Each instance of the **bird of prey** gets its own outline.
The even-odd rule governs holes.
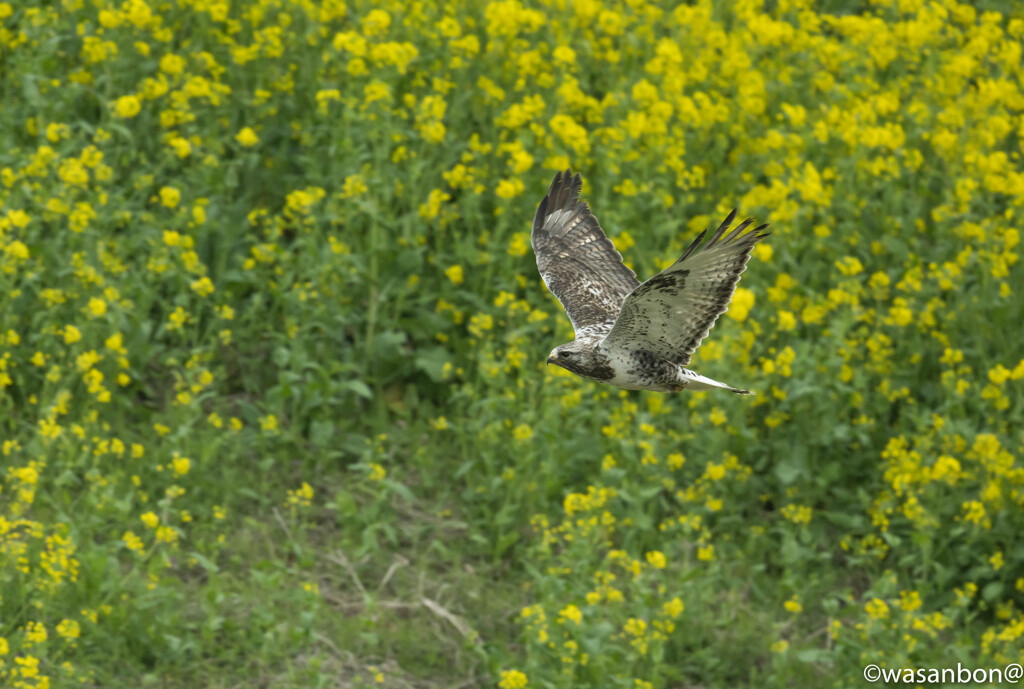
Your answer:
[[[540,273],[548,289],[556,296],[567,313],[575,331],[575,340],[552,349],[547,362],[589,379],[628,389],[673,392],[719,388],[741,394],[751,394],[684,368],[719,316],[725,312],[756,243],[766,237],[764,224],[744,233],[753,221],[748,219],[729,232],[737,211],[733,211],[702,247],[703,231],[676,262],[641,285],[604,232],[586,203],[579,201],[582,179],[569,170],[557,173],[548,192],[537,209],[532,228],[532,243]]]

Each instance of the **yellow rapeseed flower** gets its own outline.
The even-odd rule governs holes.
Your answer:
[[[525,256],[530,251],[529,239],[527,233],[523,232],[519,232],[514,234],[507,251],[510,256],[517,257]]]
[[[207,277],[205,276],[197,280],[191,281],[190,288],[202,297],[210,296],[215,290],[214,283]]]
[[[511,179],[503,179],[498,182],[495,193],[501,198],[508,199],[513,198],[523,192],[525,187],[521,179],[517,178]]]
[[[138,97],[134,95],[127,95],[119,98],[114,105],[114,110],[117,115],[122,118],[132,118],[139,114],[141,110],[141,103]]]
[[[80,626],[78,622],[74,620],[64,619],[57,625],[56,629],[57,633],[62,637],[69,640],[77,639],[80,635]]]
[[[735,292],[726,314],[728,317],[738,322],[742,322],[746,320],[750,311],[754,305],[755,299],[754,293],[750,290],[742,287],[738,287]]]
[[[568,46],[563,45],[558,47],[553,51],[552,56],[556,62],[568,65],[574,64],[576,59],[576,55],[574,50]]]
[[[166,525],[157,528],[155,535],[157,542],[172,544],[178,541],[178,533],[176,528]]]
[[[239,144],[245,147],[251,147],[259,143],[259,138],[253,129],[249,127],[245,127],[238,132],[239,133],[235,137]]]
[[[445,270],[445,274],[452,283],[456,285],[462,284],[464,280],[463,268],[459,265],[454,265]]]
[[[390,86],[386,83],[378,80],[373,80],[364,87],[364,105],[369,105],[378,101],[391,101],[391,96]]]
[[[500,689],[523,689],[528,686],[528,678],[526,674],[518,670],[502,670],[500,680],[498,685]]]
[[[783,331],[789,331],[795,329],[797,322],[794,314],[788,311],[782,310],[777,313],[777,321],[779,329]]]
[[[856,257],[850,256],[844,256],[842,259],[835,261],[835,265],[842,275],[847,276],[853,276],[863,272],[863,267],[860,261]]]
[[[915,591],[900,591],[901,600],[900,607],[904,610],[909,612],[919,609],[922,605],[922,601],[918,591],[914,590]]]
[[[998,365],[988,371],[988,377],[991,382],[996,385],[1001,385],[1012,376],[1012,372],[1000,364],[996,364]]]
[[[431,220],[438,217],[441,212],[443,203],[450,200],[452,196],[439,189],[432,189],[428,196],[427,203],[419,205],[419,213],[420,217],[426,220]]]
[[[561,141],[578,155],[585,155],[591,151],[587,131],[570,116],[563,114],[557,114],[550,121],[550,129]]]
[[[880,620],[888,618],[889,614],[889,607],[886,602],[878,598],[874,598],[865,604],[865,610],[872,619]]]
[[[7,218],[14,227],[20,228],[24,228],[29,224],[31,217],[28,213],[20,209],[8,210]]]
[[[363,18],[363,31],[366,36],[373,36],[385,33],[391,24],[391,17],[386,11],[378,9],[373,9]]]
[[[684,612],[684,605],[679,597],[675,597],[670,601],[664,604],[663,605],[663,614],[666,616],[674,619],[679,617]]]
[[[19,240],[14,240],[4,248],[7,255],[17,259],[24,260],[29,259],[29,251],[27,246]]]
[[[174,208],[179,204],[181,196],[179,190],[173,187],[165,186],[160,189],[159,193],[161,202],[162,205],[169,208]]]
[[[30,643],[35,644],[45,642],[48,638],[48,634],[44,625],[40,622],[29,621],[25,628],[25,637]]]
[[[172,460],[172,468],[176,476],[184,476],[190,471],[191,465],[191,460],[186,457],[181,457],[176,452]]]
[[[341,194],[342,198],[350,198],[367,192],[368,188],[362,175],[348,175],[344,181]]]
[[[175,136],[168,141],[168,145],[172,148],[176,156],[180,158],[185,158],[192,153],[192,144],[186,139],[179,136]]]
[[[566,620],[573,622],[578,626],[582,623],[582,612],[576,605],[570,604],[562,609],[559,614],[559,621],[563,623]]]
[[[93,317],[99,317],[104,315],[107,310],[107,303],[102,299],[91,297],[86,308]]]
[[[174,76],[181,74],[185,68],[185,59],[175,54],[170,53],[165,55],[160,59],[159,66],[160,70],[165,73]]]
[[[517,440],[529,440],[533,435],[533,430],[529,425],[524,423],[515,427],[513,431],[513,437]]]

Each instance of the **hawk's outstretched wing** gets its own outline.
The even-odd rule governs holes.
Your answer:
[[[761,231],[768,225],[762,225],[746,233],[742,233],[753,221],[748,219],[723,238],[735,218],[735,209],[726,219],[706,244],[698,249],[707,232],[703,231],[674,264],[644,283],[627,296],[612,330],[601,344],[601,348],[622,348],[646,350],[680,365],[686,365],[719,316],[725,312],[756,243],[768,235]]]
[[[586,203],[578,200],[582,183],[579,174],[573,176],[570,170],[556,174],[548,193],[540,203],[533,222],[532,241],[539,271],[547,287],[558,299],[570,318],[578,339],[588,335],[606,334],[618,315],[624,298],[640,284],[633,272],[623,264],[621,256],[607,237]]]

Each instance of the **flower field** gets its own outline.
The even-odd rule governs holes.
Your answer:
[[[603,687],[857,687],[865,667],[999,670],[1024,662],[1024,279],[1019,258],[1024,199],[1024,9],[1017,2],[743,0],[678,4],[636,0],[401,0],[59,0],[42,4],[0,0],[0,686],[18,687]],[[759,395],[634,393],[594,384],[543,364],[550,348],[573,337],[567,317],[539,279],[528,239],[534,211],[557,169],[581,171],[585,198],[639,277],[650,277],[732,209],[770,224],[729,309],[694,358],[693,369]]]

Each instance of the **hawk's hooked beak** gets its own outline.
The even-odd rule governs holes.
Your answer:
[[[546,365],[554,364],[557,366],[564,368],[560,362],[561,360],[557,357],[553,356],[549,356],[546,361]]]

